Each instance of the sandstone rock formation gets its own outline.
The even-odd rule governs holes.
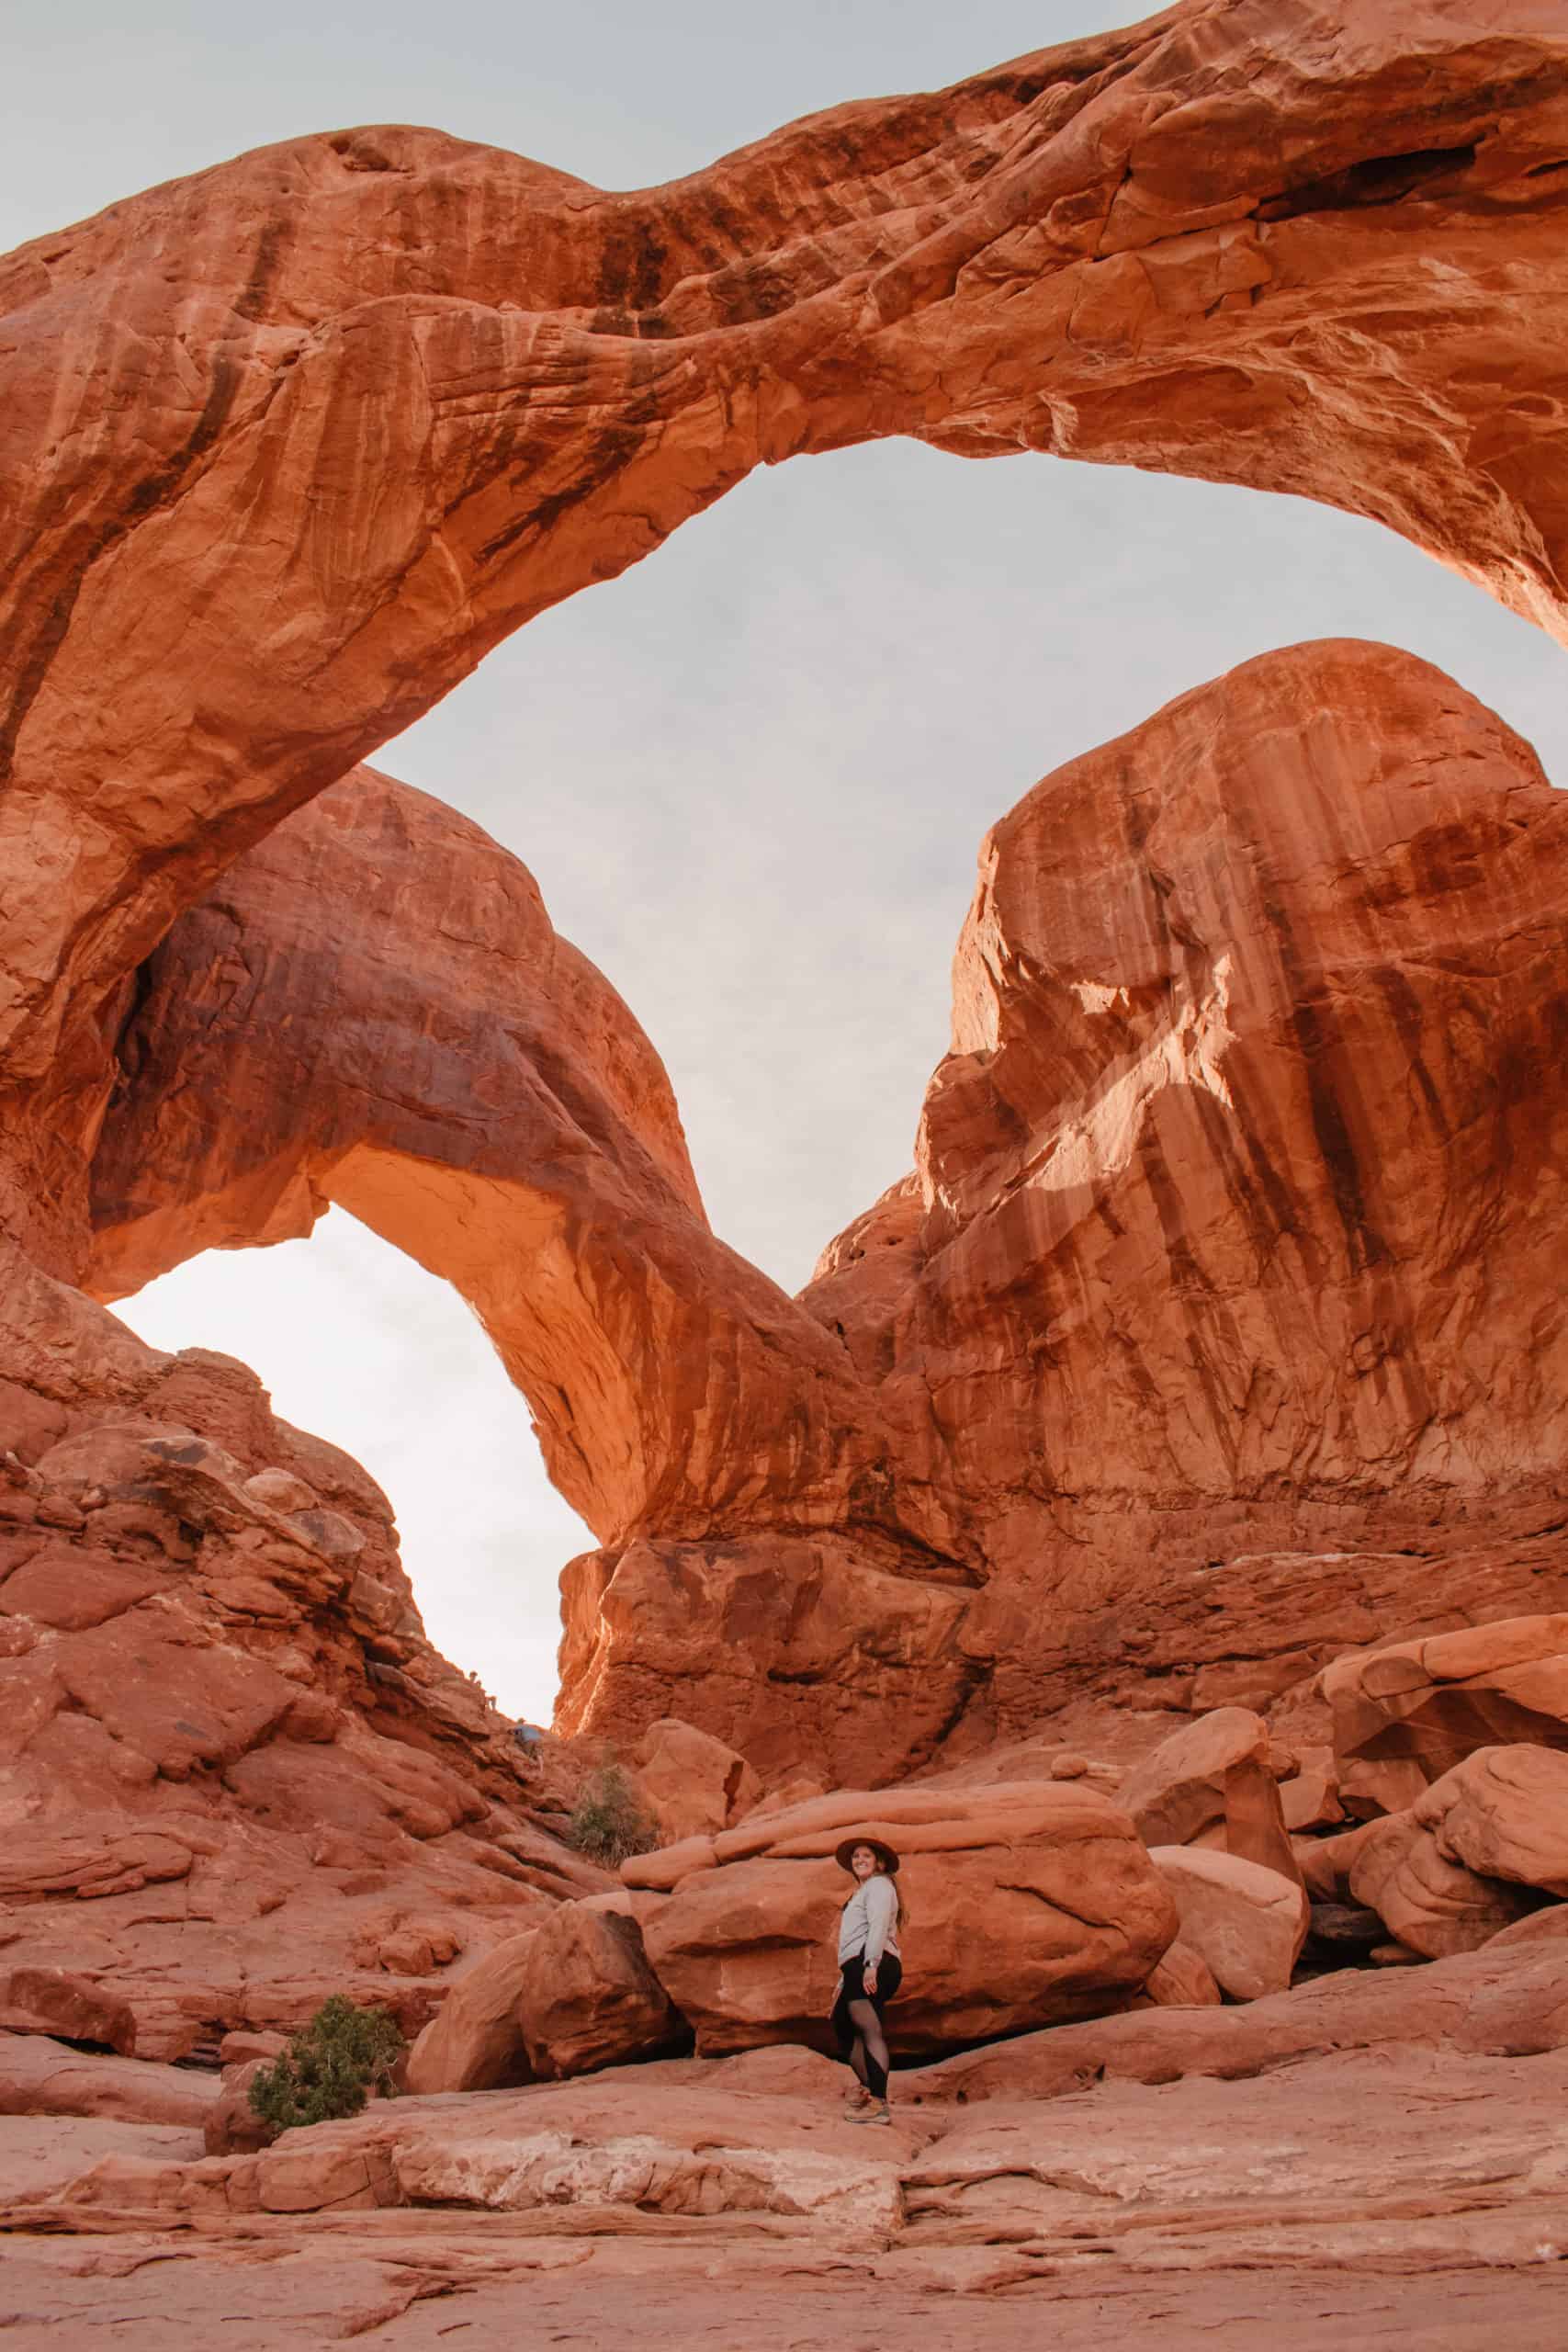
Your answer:
[[[1499,1739],[1568,1748],[1568,1613],[1507,1619],[1338,1658],[1324,1671],[1321,1687],[1331,1712],[1342,1792],[1359,1812],[1397,1811],[1474,1750]]]
[[[761,1782],[739,1754],[679,1719],[665,1719],[651,1725],[633,1752],[631,1760],[641,1796],[652,1812],[663,1846],[723,1830],[743,1818],[762,1802]]]
[[[190,2129],[50,2118],[47,2151],[30,2118],[0,2122],[0,2197],[18,2234],[6,2247],[6,2284],[20,2304],[85,2335],[109,2322],[133,2352],[193,2352],[218,2313],[260,2348],[374,2331],[398,2352],[434,2343],[453,2316],[503,2337],[524,2297],[537,2334],[678,2327],[683,2342],[784,2347],[863,2329],[872,2302],[880,2326],[1012,2352],[1039,2340],[1043,2309],[1066,2352],[1114,2352],[1133,2326],[1180,2352],[1244,2352],[1266,2312],[1303,2351],[1329,2352],[1348,2320],[1372,2352],[1414,2340],[1438,2352],[1479,2352],[1486,2330],[1544,2351],[1561,2320],[1557,2245],[1568,1986],[1561,1942],[1534,1954],[1484,1952],[1392,1977],[1342,1976],[1244,2008],[1142,2012],[1043,2032],[896,2076],[895,2129],[869,2136],[840,2118],[836,2069],[807,2053],[756,2052],[453,2100],[402,2099],[248,2155],[209,2159]]]
[[[535,1405],[558,1475],[611,1547],[573,1576],[566,1722],[637,1731],[675,1699],[627,1626],[662,1582],[682,1597],[685,1652],[723,1649],[766,1595],[763,1653],[807,1637],[793,1686],[723,1677],[704,1726],[781,1768],[837,1730],[833,1778],[908,1769],[950,1737],[1037,1714],[1084,1642],[1032,1639],[1043,1621],[1093,1618],[1148,1552],[1223,1494],[1250,1550],[1369,1543],[1362,1487],[1433,1481],[1449,1496],[1536,1474],[1560,1446],[1551,1344],[1505,1350],[1481,1265],[1441,1350],[1420,1326],[1427,1258],[1468,1238],[1438,1204],[1484,1192],[1488,1152],[1551,1170],[1553,1112],[1527,1136],[1508,1073],[1551,1039],[1557,1001],[1504,910],[1531,902],[1546,845],[1521,748],[1411,665],[1246,673],[1179,855],[1172,776],[1209,707],[1200,696],[1144,729],[1131,830],[1104,754],[1004,828],[962,959],[954,1046],[922,1120],[919,1179],[840,1245],[801,1313],[705,1236],[649,1059],[579,1023],[587,1127],[539,1063],[548,1005],[497,1076],[534,1110],[488,1148],[452,1080],[484,922],[423,967],[446,1000],[428,1027],[407,990],[389,1036],[417,1051],[430,1091],[405,1107],[353,1059],[364,969],[352,935],[335,970],[250,934],[256,1006],[313,1023],[299,1132],[275,1107],[286,1074],[211,994],[199,1006],[257,1077],[266,1167],[170,1109],[151,1046],[226,932],[223,891],[157,943],[227,867],[540,606],[634,560],[760,459],[903,431],[973,455],[1027,448],[1175,466],[1365,506],[1559,627],[1564,512],[1548,430],[1562,308],[1562,29],[1541,0],[1518,0],[1506,41],[1489,15],[1323,11],[1311,0],[1254,17],[1191,0],[1149,25],[1031,58],[931,98],[852,107],[783,132],[674,190],[605,198],[537,166],[421,131],[345,132],[271,150],[138,199],[12,257],[3,275],[11,517],[0,585],[18,634],[5,727],[7,918],[0,1022],[6,1241],[73,1278],[88,1264],[87,1168],[116,1082],[128,1080],[98,1155],[103,1279],[164,1261],[180,1205],[232,1239],[307,1219],[329,1162],[360,1205],[475,1295]],[[1063,911],[1031,871],[1040,830],[1072,811],[1126,914],[1040,963],[1037,925]],[[1423,1074],[1378,1189],[1348,1067],[1394,1047]],[[1423,907],[1440,897],[1475,952],[1468,978],[1423,963]],[[1295,730],[1301,768],[1271,818],[1245,744]],[[1466,1044],[1508,988],[1507,1046],[1489,1094]],[[727,1368],[710,1409],[662,1369],[704,1345]],[[209,1191],[151,1149],[163,1198],[127,1181],[160,1120]],[[1216,904],[1221,844],[1233,873],[1254,854],[1272,896]],[[1129,1303],[1115,1345],[1074,1302],[1106,1278]],[[268,843],[247,884],[274,922],[288,854]],[[1037,1312],[1012,1305],[1017,1262],[1050,1269]],[[1251,1510],[1281,1479],[1308,1493],[1303,1514]],[[82,379],[79,430],[57,434],[57,388]],[[1257,1670],[1232,1645],[1229,1698],[1257,1699]],[[274,527],[310,476],[310,530]],[[499,1238],[528,1253],[523,1285],[498,1272]],[[1507,1203],[1487,1225],[1534,1265]],[[1348,978],[1389,968],[1398,982],[1346,1000]],[[345,1120],[345,1081],[366,1076],[367,1115]]]
[[[1097,1794],[1074,1784],[1010,1782],[974,1792],[913,1785],[871,1795],[848,1792],[757,1819],[715,1839],[716,1867],[689,1872],[642,1917],[643,1939],[653,1973],[694,2031],[700,2056],[792,2039],[828,2048],[827,2020],[837,1993],[836,1928],[849,1883],[831,1857],[844,1836],[856,1829],[888,1839],[904,1858],[897,1885],[909,1915],[900,1940],[910,1956],[908,1984],[887,2011],[890,2049],[925,2052],[1114,2007],[1141,1988],[1176,1934],[1176,1912],[1125,1817]]]
[[[690,2035],[647,1962],[637,1914],[648,1908],[615,1894],[561,1905],[529,1939],[518,1992],[517,2013],[531,2074],[540,2081],[573,2075],[690,2045]]]
[[[427,707],[506,632],[581,586],[625,568],[761,461],[897,432],[976,457],[1028,450],[1154,465],[1308,494],[1373,514],[1481,576],[1532,618],[1562,627],[1567,518],[1553,433],[1565,293],[1561,220],[1565,39],[1554,0],[1513,0],[1505,40],[1490,7],[1426,12],[1300,0],[1250,13],[1190,0],[1145,26],[1039,53],[934,96],[829,111],[664,190],[605,196],[544,166],[422,130],[382,127],[296,141],[156,190],[14,254],[4,266],[6,525],[0,580],[15,641],[0,746],[11,786],[0,864],[16,872],[0,1040],[12,1095],[46,1079],[53,1139],[34,1107],[14,1141],[8,1213],[69,1273],[82,1152],[103,1101],[111,1001],[178,910],[238,852]]]
[[[346,1458],[274,1418],[255,1377],[221,1356],[157,1354],[103,1316],[116,1340],[94,1400],[57,1370],[48,1320],[35,1318],[31,1422],[11,1424],[36,1459],[0,1459],[0,2015],[146,2056],[215,2055],[232,2027],[295,2027],[336,1989],[378,2000],[416,2030],[442,1997],[447,1966],[608,1881],[534,1817],[509,1728],[477,1689],[430,1649],[400,1566],[389,1506],[372,1482]],[[72,1331],[87,1306],[47,1286],[33,1295]]]
[[[1414,1816],[1435,1836],[1442,1850],[1483,1875],[1568,1897],[1568,1756],[1537,1747],[1520,1746],[1481,1748],[1444,1775],[1416,1803]]]
[[[1330,642],[1261,658],[1044,781],[990,836],[955,968],[954,1047],[927,1094],[915,1174],[830,1248],[803,1300],[841,1340],[888,1433],[900,1577],[871,1551],[865,1521],[769,1553],[759,1537],[684,1547],[657,1538],[572,1565],[566,1582],[563,1721],[600,1725],[681,1702],[677,1676],[694,1645],[723,1663],[701,1701],[704,1725],[777,1769],[819,1742],[845,1779],[843,1691],[863,1741],[877,1712],[899,1746],[868,1754],[882,1775],[1016,1731],[1096,1684],[1154,1705],[1272,1704],[1350,1645],[1563,1592],[1557,1486],[1564,1441],[1562,1329],[1533,1304],[1553,1294],[1565,1106],[1558,1078],[1568,1034],[1568,937],[1560,910],[1568,816],[1526,745],[1426,666],[1381,648]],[[911,1535],[980,1589],[921,1575]]]
[[[112,1292],[211,1239],[266,1238],[340,1197],[467,1288],[531,1399],[555,1476],[608,1540],[567,1574],[562,1724],[626,1734],[681,1713],[776,1777],[821,1758],[837,1782],[903,1774],[942,1749],[1021,1729],[1084,1688],[1141,1686],[1155,1705],[1278,1701],[1349,1644],[1404,1630],[1431,1580],[1412,1552],[1446,1554],[1440,1618],[1567,1594],[1560,1547],[1537,1550],[1562,1446],[1561,1335],[1521,1332],[1509,1306],[1550,1290],[1562,1124],[1562,814],[1525,745],[1425,665],[1371,646],[1325,644],[1260,659],[1044,782],[991,837],[956,969],[955,1046],[927,1098],[918,1176],[833,1248],[798,1306],[714,1241],[700,1214],[663,1071],[632,1019],[551,931],[526,872],[471,826],[366,771],[279,829],[176,925],[144,973],[95,1170],[95,1280]],[[394,910],[408,978],[393,1000],[379,944]],[[235,1066],[249,1076],[244,1126],[225,1111]],[[364,914],[321,946],[345,898]],[[217,944],[255,979],[230,986]]]
[[[1472,1950],[1503,1933],[1551,1894],[1568,1895],[1568,1758],[1551,1749],[1526,1745],[1479,1748],[1424,1790],[1411,1808],[1369,1824],[1348,1859],[1347,1880],[1357,1899],[1372,1905],[1399,1941],[1429,1958]]]
[[[529,1955],[536,1927],[502,1941],[454,1974],[438,2012],[423,2027],[409,2053],[406,2069],[409,2089],[418,2097],[454,2091],[479,2091],[527,2082],[532,2075],[520,2022],[519,2003],[529,1971]]]
[[[1478,1949],[1533,1908],[1530,1897],[1518,1888],[1477,1872],[1444,1852],[1436,1836],[1410,1811],[1391,1815],[1372,1825],[1350,1863],[1348,1887],[1355,1901],[1375,1910],[1398,1943],[1426,1958],[1444,1957]]]
[[[1147,1847],[1196,1844],[1235,1855],[1293,1880],[1300,1875],[1290,1842],[1270,1755],[1268,1727],[1259,1717],[1241,1708],[1220,1708],[1172,1734],[1136,1767],[1119,1790],[1117,1803],[1129,1814]]]
[[[839,108],[666,189],[619,197],[422,130],[299,140],[138,198],[0,262],[0,2213],[39,2233],[113,2231],[125,2255],[55,2262],[48,2323],[100,2324],[92,2279],[164,2269],[171,2218],[265,2257],[267,2323],[321,2333],[287,2217],[352,2229],[326,2334],[363,2335],[481,2275],[441,2209],[520,2216],[535,2265],[598,2260],[594,2236],[739,2221],[749,2282],[775,2232],[908,2288],[1020,2286],[1081,2258],[1162,2271],[1291,2257],[1397,2267],[1555,2260],[1563,2168],[1540,2142],[1568,2030],[1560,1918],[1563,1531],[1564,819],[1528,747],[1447,680],[1385,648],[1327,643],[1253,662],[1046,780],[988,836],[912,1173],[837,1240],[793,1302],[708,1232],[663,1069],[626,1008],[552,928],[526,870],[454,815],[355,763],[543,606],[634,561],[759,462],[897,432],[970,456],[1032,450],[1161,466],[1319,497],[1382,519],[1568,636],[1561,355],[1568,311],[1568,37],[1556,2],[1185,1],[1146,25],[1026,59],[934,96]],[[143,1349],[98,1306],[195,1250],[300,1232],[338,1199],[474,1301],[602,1548],[567,1574],[564,1727],[626,1737],[672,1843],[613,1890],[558,1838],[574,1751],[526,1781],[506,1724],[423,1640],[384,1498],[342,1456],[279,1423],[242,1366]],[[921,2072],[876,2151],[829,2111],[826,2062],[745,2044],[818,2032],[831,1990],[832,1845],[860,1826],[900,1843],[918,1963],[894,2028],[906,2054],[1021,2035]],[[421,2028],[414,2090],[603,2067],[677,2039],[740,2058],[391,2107],[263,2150],[237,2146],[245,2077],[270,2034],[344,1988]],[[1310,1891],[1376,1905],[1398,1961],[1488,1944],[1463,1959],[1282,1995],[1305,1928]],[[1475,2129],[1432,2135],[1405,2056],[1370,2174],[1354,2052],[1436,2051]],[[1318,2145],[1289,2161],[1290,2211],[1256,2186],[1303,2083],[1206,2090],[1287,2055],[1312,2061]],[[1158,2086],[1178,2084],[1247,2180],[1173,2144]],[[434,2212],[435,2256],[377,2264],[373,2222]],[[1131,1762],[1152,1862],[1087,1757]],[[758,1772],[863,1786],[761,1807]],[[1200,1723],[1150,1761],[1164,1719],[1220,1707],[1271,1720]],[[1066,2120],[1027,2103],[1122,2074]],[[992,1749],[1035,1734],[1031,1778],[1001,1777]],[[193,2089],[167,2059],[231,2066]]]
[[[466,820],[411,787],[361,768],[241,860],[149,960],[118,1046],[123,1080],[95,1161],[90,1287],[112,1299],[204,1249],[306,1233],[330,1200],[339,1203],[465,1293],[529,1401],[554,1481],[607,1544],[626,1542],[649,1522],[688,1534],[767,1517],[826,1517],[873,1451],[843,1353],[810,1317],[708,1231],[665,1070],[634,1018],[593,967],[554,932],[528,870]],[[778,1430],[773,1470],[758,1470],[759,1432]],[[788,1435],[797,1413],[810,1435]]]

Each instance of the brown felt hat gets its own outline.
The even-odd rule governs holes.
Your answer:
[[[856,1833],[844,1839],[835,1850],[835,1859],[840,1868],[850,1871],[852,1865],[852,1857],[856,1848],[864,1846],[874,1853],[889,1874],[897,1874],[900,1865],[898,1854],[883,1841],[870,1835]]]

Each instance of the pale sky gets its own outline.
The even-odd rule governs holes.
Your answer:
[[[536,620],[376,763],[463,809],[529,864],[558,929],[597,961],[647,1027],[670,1069],[716,1229],[793,1290],[824,1242],[908,1166],[921,1091],[946,1042],[948,968],[983,832],[1038,776],[1254,653],[1317,635],[1374,636],[1438,662],[1534,741],[1553,780],[1568,780],[1562,651],[1468,584],[1377,527],[1292,500],[1032,458],[978,464],[884,443],[758,474],[640,566]],[[355,123],[413,120],[519,151],[604,185],[639,186],[691,170],[793,117],[843,99],[939,84],[1127,17],[1100,0],[973,0],[962,10],[884,0],[800,0],[789,10],[711,0],[578,0],[574,9],[355,1],[254,12],[145,0],[134,15],[66,0],[7,28],[0,251],[151,184],[270,141]],[[546,1480],[526,1413],[457,1295],[335,1211],[310,1242],[200,1259],[118,1310],[158,1346],[218,1346],[254,1365],[284,1415],[347,1448],[386,1486],[431,1636],[516,1713],[547,1716],[554,1698],[559,1566],[592,1539]]]

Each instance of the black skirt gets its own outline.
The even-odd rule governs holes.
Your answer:
[[[880,2022],[884,2019],[886,2005],[896,1996],[901,1980],[901,1962],[895,1954],[885,1951],[877,1965],[875,1994],[867,1994],[864,1989],[864,1957],[863,1951],[840,1964],[840,1984],[830,2021],[840,2046],[846,2055],[857,2037],[856,2030],[848,2009],[851,2000],[869,2000]]]

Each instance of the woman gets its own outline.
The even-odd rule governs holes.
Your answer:
[[[901,1979],[898,1935],[904,1921],[904,1907],[894,1881],[899,1867],[898,1854],[878,1839],[857,1835],[838,1847],[835,1859],[857,1883],[841,1913],[838,1948],[840,1984],[831,2020],[840,2053],[858,2077],[858,2086],[848,2097],[852,2121],[890,2124],[887,2087],[888,2054],[883,2024],[886,2004],[895,1996]]]

